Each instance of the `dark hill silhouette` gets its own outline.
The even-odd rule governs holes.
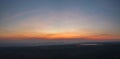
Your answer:
[[[79,43],[74,44],[62,45],[55,45],[45,46],[41,46],[25,47],[0,47],[0,59],[120,59],[120,42],[93,42],[89,43],[83,43],[85,44],[81,43],[83,44]]]

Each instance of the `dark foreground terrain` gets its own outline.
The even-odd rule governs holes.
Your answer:
[[[120,59],[120,43],[118,42],[114,42],[116,43],[100,43],[100,45],[90,44],[83,45],[79,44],[75,44],[63,45],[58,45],[48,46],[44,46],[28,47],[0,47],[0,59]],[[98,42],[97,44],[99,44]]]

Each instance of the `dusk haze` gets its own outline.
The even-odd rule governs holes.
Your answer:
[[[75,41],[78,40],[79,42],[86,41],[120,41],[120,15],[119,0],[0,0],[0,9],[1,7],[0,14],[0,40],[2,45],[6,44],[10,45],[9,44],[8,42],[12,41],[16,41],[20,42],[25,40],[25,42],[29,42],[29,44],[30,44],[37,40],[41,42],[42,40],[49,41],[54,41],[54,40],[59,42],[60,39],[60,41],[68,40],[68,42],[66,41],[64,42],[70,43],[69,42],[69,40]],[[29,41],[32,39],[33,41]],[[2,44],[3,43],[5,44]]]
[[[120,0],[0,0],[0,59],[120,59]]]

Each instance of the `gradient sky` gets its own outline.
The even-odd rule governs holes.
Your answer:
[[[118,0],[0,0],[0,39],[2,40],[6,38],[9,39],[13,38],[18,39],[20,38],[21,40],[27,38],[31,38],[56,39],[65,38],[63,39],[85,38],[82,40],[87,39],[94,39],[99,40],[97,39],[106,40],[119,40],[120,38],[120,1]]]

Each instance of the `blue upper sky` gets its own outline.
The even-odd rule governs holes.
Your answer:
[[[0,0],[0,3],[1,11],[0,11],[3,15],[6,11],[6,13],[9,12],[10,14],[10,11],[13,15],[15,13],[24,11],[32,9],[39,9],[37,8],[41,9],[46,8],[54,10],[70,9],[72,9],[77,8],[82,10],[88,13],[93,14],[95,13],[100,14],[110,15],[109,16],[112,14],[115,14],[111,16],[115,16],[117,17],[119,13],[118,13],[120,9],[119,6],[120,1],[118,0]]]

